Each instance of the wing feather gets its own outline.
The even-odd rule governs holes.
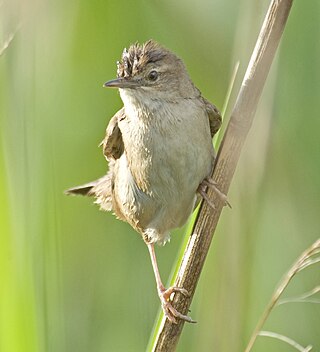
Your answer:
[[[221,114],[220,113],[216,106],[210,103],[206,98],[202,97],[205,107],[206,110],[208,115],[210,128],[211,133],[211,137],[213,137],[217,132],[221,126],[222,120]]]
[[[124,146],[121,131],[118,125],[118,122],[126,117],[125,114],[124,108],[120,109],[111,119],[107,127],[105,137],[101,144],[99,144],[103,146],[103,153],[108,160],[111,158],[115,160],[120,158],[124,151]]]

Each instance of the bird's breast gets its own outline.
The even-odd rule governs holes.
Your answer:
[[[196,200],[196,192],[199,185],[202,181],[211,171],[213,159],[213,151],[208,118],[205,112],[192,102],[182,101],[182,104],[160,104],[156,111],[144,108],[126,108],[126,118],[118,122],[121,129],[125,152],[118,162],[119,170],[115,184],[118,190],[118,197],[117,201],[129,222],[142,233],[151,229],[165,237],[172,229],[183,225],[192,211]]]
[[[191,101],[183,100],[179,103],[163,103],[151,111],[145,108],[126,109],[127,118],[121,122],[120,128],[122,132],[126,155],[132,175],[141,190],[159,197],[167,197],[178,196],[184,193],[195,193],[199,183],[210,173],[213,157],[213,151],[208,118],[205,111]]]

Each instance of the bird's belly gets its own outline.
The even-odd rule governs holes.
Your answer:
[[[154,167],[151,176],[150,183],[153,187],[154,193],[157,198],[162,204],[161,210],[154,218],[148,226],[160,228],[158,229],[163,232],[182,226],[186,222],[194,207],[196,199],[196,193],[200,183],[209,175],[212,168],[213,156],[213,150],[210,137],[207,143],[202,143],[194,144],[189,141],[185,143],[183,148],[179,147],[171,149],[172,153],[168,152],[168,143],[162,149],[161,154],[166,156],[158,160],[154,157]]]
[[[116,187],[118,183],[119,203],[128,222],[141,233],[150,232],[156,233],[159,238],[154,240],[161,242],[161,237],[165,238],[170,230],[183,225],[187,220],[194,207],[197,189],[202,180],[210,174],[214,155],[208,119],[201,111],[193,109],[188,105],[191,111],[183,116],[173,109],[174,114],[170,117],[163,112],[153,116],[152,125],[146,128],[142,120],[135,116],[131,116],[131,122],[124,120],[120,123],[126,153],[119,159],[119,171],[115,185]],[[178,108],[173,105],[172,109]]]
[[[143,164],[147,166],[142,174],[131,170],[130,165],[138,166],[145,153],[145,147],[142,154],[136,153],[137,159],[133,158],[129,163],[125,154],[118,160],[119,171],[115,183],[118,204],[127,221],[141,233],[153,231],[158,235],[155,241],[161,242],[165,241],[170,230],[181,226],[186,222],[194,207],[196,200],[196,192],[199,185],[202,181],[211,172],[213,157],[213,150],[210,138],[207,142],[194,144],[192,142],[184,143],[180,140],[169,141],[165,144],[155,146],[151,155],[151,159]],[[139,187],[142,183],[145,187]],[[144,179],[140,180],[143,174]],[[142,168],[137,168],[140,172]]]

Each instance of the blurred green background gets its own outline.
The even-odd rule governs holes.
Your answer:
[[[147,249],[140,237],[127,225],[110,214],[99,212],[91,199],[65,197],[62,190],[100,177],[106,170],[106,163],[98,146],[110,117],[122,106],[117,91],[103,89],[102,84],[116,75],[116,63],[124,47],[135,41],[143,42],[150,38],[157,40],[182,57],[193,80],[207,98],[222,108],[235,61],[240,60],[240,68],[234,91],[238,89],[268,5],[267,0],[188,0],[164,1],[58,0],[0,1],[0,48],[4,47],[11,35],[17,30],[15,37],[0,59],[0,352],[145,351],[159,304]],[[229,194],[233,208],[224,210],[193,302],[191,315],[199,324],[185,326],[177,351],[242,351],[275,286],[297,256],[319,236],[320,214],[320,114],[320,1],[294,1],[277,58],[273,65]],[[290,336],[304,345],[311,344],[320,351],[320,307],[312,304],[287,304],[276,309],[264,328]],[[183,230],[176,230],[167,246],[157,249],[160,269],[164,282],[168,277],[183,236]],[[286,292],[287,297],[311,290],[320,282],[319,266],[314,266],[297,276]],[[259,337],[253,351],[293,351],[290,347],[273,339]]]

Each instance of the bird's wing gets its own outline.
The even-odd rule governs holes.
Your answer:
[[[119,121],[125,118],[124,107],[112,117],[107,127],[105,137],[99,146],[103,146],[103,152],[109,163],[109,170],[106,175],[97,180],[69,189],[64,193],[74,195],[79,195],[94,196],[96,199],[96,203],[99,204],[101,209],[109,211],[112,209],[112,194],[115,160],[120,158],[124,151],[124,146],[121,132],[118,125]]]
[[[219,129],[221,127],[222,119],[221,115],[218,109],[206,99],[207,98],[202,97],[205,107],[206,111],[208,115],[210,128],[211,133],[211,137],[213,137]]]
[[[119,159],[124,151],[124,146],[122,136],[122,134],[118,125],[118,122],[126,117],[125,112],[123,107],[112,117],[107,127],[106,132],[105,138],[103,140],[100,145],[103,147],[103,153],[108,160],[111,158],[114,159]]]

